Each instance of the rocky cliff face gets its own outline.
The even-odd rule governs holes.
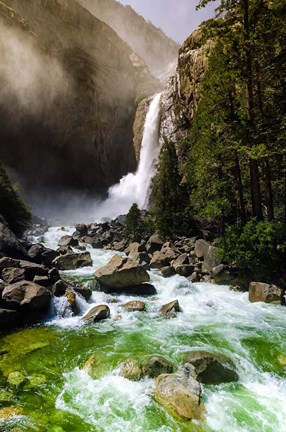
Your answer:
[[[100,191],[117,181],[124,174],[135,169],[136,165],[132,128],[135,115],[135,101],[140,87],[146,82],[154,82],[145,64],[134,59],[132,50],[113,30],[82,7],[76,0],[4,0],[0,5],[0,123],[1,135],[0,158],[18,177],[27,189],[74,188]]]
[[[213,42],[209,41],[206,43],[203,42],[201,31],[197,30],[185,41],[179,51],[178,63],[176,75],[170,79],[163,93],[162,100],[162,116],[160,136],[163,142],[164,137],[175,142],[178,142],[186,137],[191,127],[196,109],[200,98],[201,90],[201,85],[204,74],[207,67],[209,49],[210,49]]]
[[[164,80],[167,73],[171,75],[175,66],[174,60],[177,58],[179,45],[169,38],[159,29],[139,15],[129,6],[125,6],[115,0],[78,0],[80,4],[86,8],[98,18],[107,24],[116,31],[118,35],[132,47],[133,51],[139,55],[147,64],[151,73],[155,76]],[[171,62],[171,74],[169,71]]]

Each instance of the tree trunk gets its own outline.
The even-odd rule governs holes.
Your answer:
[[[241,173],[240,165],[238,155],[236,149],[235,151],[235,169],[237,185],[239,199],[240,207],[240,215],[242,224],[245,225],[246,223],[246,216],[244,200],[243,189]]]
[[[263,220],[263,217],[261,201],[261,195],[259,177],[259,170],[257,161],[254,159],[250,159],[249,163],[250,165],[250,173],[251,187],[252,209],[253,216],[257,218],[259,221]]]
[[[266,160],[264,164],[265,166],[265,183],[266,191],[267,211],[267,219],[270,221],[274,220],[274,214],[273,195],[272,187],[271,174],[271,168],[269,163],[270,162]]]

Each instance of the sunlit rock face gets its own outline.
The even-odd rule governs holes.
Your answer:
[[[112,29],[92,15],[74,0],[4,0],[0,5],[0,111],[1,135],[0,158],[27,190],[42,189],[74,188],[96,191],[102,191],[119,180],[123,174],[136,169],[136,163],[132,128],[135,116],[136,100],[139,83],[153,79],[144,63],[134,62],[131,49]]]
[[[178,53],[179,45],[167,36],[159,29],[154,26],[151,22],[147,22],[143,17],[139,15],[129,6],[125,6],[115,0],[78,0],[80,4],[86,8],[101,20],[113,28],[120,37],[130,45],[134,52],[138,54],[146,63],[151,73],[164,81],[167,75],[171,75],[175,69],[175,63]]]
[[[191,128],[195,112],[197,108],[201,95],[201,85],[208,62],[208,53],[212,44],[211,40],[205,43],[202,38],[202,34],[199,29],[192,33],[179,50],[178,63],[176,74],[169,81],[162,96],[162,113],[161,130],[160,134],[162,141],[164,137],[173,141],[178,142],[187,136]]]

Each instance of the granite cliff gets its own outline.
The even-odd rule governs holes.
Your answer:
[[[19,180],[27,190],[41,190],[67,188],[101,192],[117,181],[124,174],[135,169],[136,165],[132,127],[134,121],[137,101],[156,90],[158,83],[150,74],[146,65],[142,60],[138,61],[131,48],[107,25],[95,17],[74,0],[6,0],[0,3],[0,52],[2,61],[0,67],[0,109],[1,135],[0,158],[12,174],[16,173]]]
[[[116,31],[118,35],[132,47],[133,51],[145,61],[151,73],[155,76],[163,80],[171,75],[175,69],[179,46],[178,44],[164,34],[162,30],[156,27],[134,11],[131,6],[124,6],[119,1],[113,0],[78,0],[80,4],[86,8],[98,18],[107,24]]]

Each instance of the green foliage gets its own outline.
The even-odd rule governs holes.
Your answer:
[[[179,165],[175,145],[170,141],[165,141],[161,149],[157,168],[157,172],[153,179],[152,185],[151,204],[151,212],[155,218],[155,222],[158,233],[164,237],[168,237],[173,238],[179,235],[188,235],[193,221],[190,215],[190,210],[188,192],[186,185],[182,183],[182,177],[179,172]]]
[[[126,216],[125,225],[123,233],[124,237],[128,240],[132,242],[139,241],[143,238],[151,235],[154,231],[154,224],[150,216],[140,211],[136,203],[134,203],[129,210],[128,214]]]
[[[16,235],[21,236],[28,225],[31,218],[31,214],[26,205],[20,196],[19,192],[12,185],[8,177],[4,167],[0,162],[0,213],[6,220],[10,228]]]
[[[286,268],[286,225],[272,222],[264,221],[259,222],[255,219],[252,219],[244,226],[237,224],[227,229],[224,237],[219,241],[219,252],[221,257],[229,264],[236,263],[241,271],[257,277],[269,278],[273,280],[275,276],[283,274]]]

